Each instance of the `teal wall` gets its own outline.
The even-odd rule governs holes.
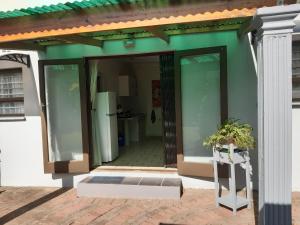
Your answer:
[[[232,47],[237,44],[237,36],[235,31],[229,31],[225,32],[203,33],[198,34],[180,35],[171,36],[170,40],[170,44],[167,44],[163,41],[157,38],[150,38],[136,39],[134,48],[130,49],[125,48],[122,41],[105,41],[103,49],[91,46],[79,45],[70,45],[51,47],[48,48],[47,53],[48,58],[63,58],[88,56],[111,55],[141,53],[157,51],[176,50],[182,50],[196,48],[200,48],[221,45],[226,45]]]
[[[123,44],[123,41],[108,41],[104,43],[103,49],[91,46],[81,45],[68,45],[49,47],[44,58],[49,59],[55,59],[78,58],[88,56],[118,55],[123,54],[144,53],[157,51],[176,50],[181,50],[226,45],[227,46],[228,76],[229,102],[229,113],[230,117],[240,118],[246,121],[254,122],[253,126],[256,126],[256,120],[249,119],[255,115],[256,119],[256,75],[250,48],[250,44],[246,35],[243,39],[239,39],[235,31],[226,31],[224,32],[218,32],[182,35],[171,36],[170,44],[169,45],[157,38],[153,38],[137,39],[135,47],[131,49],[126,49]],[[250,109],[248,110],[241,110],[243,109]]]
[[[241,39],[239,39],[235,31],[227,31],[223,32],[218,32],[194,34],[172,36],[168,45],[160,39],[154,38],[137,39],[135,47],[131,49],[124,48],[122,41],[109,41],[105,42],[103,49],[95,47],[80,45],[70,45],[49,47],[46,54],[46,58],[50,59],[69,58],[77,58],[85,56],[117,55],[122,54],[143,53],[156,51],[181,50],[216,46],[227,45],[228,77],[228,101],[229,117],[238,119],[251,124],[254,128],[255,136],[257,132],[257,107],[256,100],[257,92],[256,73],[252,56],[250,49],[250,44],[247,36]],[[251,154],[251,161],[255,175],[257,174],[257,152],[255,149]],[[254,185],[256,188],[257,180],[257,176],[254,177]]]

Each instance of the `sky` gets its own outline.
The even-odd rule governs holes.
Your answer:
[[[39,6],[54,4],[69,2],[71,2],[75,0],[0,0],[1,4],[0,5],[0,11],[6,11],[23,8]]]

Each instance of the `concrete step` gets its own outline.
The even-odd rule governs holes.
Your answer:
[[[182,192],[182,183],[180,178],[171,178],[149,177],[128,177],[96,176],[90,176],[81,181],[77,186],[77,196],[82,197],[91,197],[114,198],[124,198],[147,199],[180,199]]]

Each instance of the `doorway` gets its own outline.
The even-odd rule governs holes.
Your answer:
[[[226,46],[222,46],[176,52],[160,53],[144,55],[131,55],[89,58],[84,59],[88,76],[84,76],[84,64],[82,59],[70,60],[39,60],[41,103],[43,107],[42,124],[43,130],[44,172],[67,173],[86,172],[90,169],[106,163],[111,166],[166,167],[177,167],[180,174],[194,176],[211,177],[213,170],[211,163],[211,155],[202,145],[203,139],[211,133],[222,122],[227,118],[227,55]],[[68,105],[69,113],[59,114],[60,105]],[[56,83],[61,80],[60,85],[66,85],[58,89]],[[63,133],[63,139],[53,136]],[[66,143],[78,143],[75,147]],[[58,116],[62,122],[56,123]],[[65,122],[69,126],[60,126]],[[77,118],[75,124],[73,118]]]
[[[172,166],[176,165],[176,156],[175,119],[174,76],[174,61],[173,52],[168,54],[134,55],[108,57],[90,58],[87,60],[89,68],[90,99],[91,103],[90,119],[90,123],[92,131],[92,154],[91,162],[93,168],[100,166],[129,167],[159,167]],[[105,110],[105,108],[110,108],[106,105],[112,105],[112,109]],[[169,133],[174,131],[171,139]],[[103,116],[99,115],[104,108]],[[110,95],[110,97],[103,97],[103,95]],[[166,66],[170,63],[169,70]],[[169,151],[173,149],[173,154]]]
[[[176,97],[177,149],[178,171],[181,175],[208,177],[213,177],[213,154],[211,149],[207,149],[203,145],[204,140],[210,135],[227,119],[228,115],[227,86],[227,51],[226,46],[213,47],[176,52],[175,63],[176,71],[175,75]],[[227,171],[224,167],[218,172],[222,176],[226,175]]]

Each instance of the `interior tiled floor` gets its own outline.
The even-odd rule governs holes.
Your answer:
[[[254,208],[249,209],[245,208],[238,210],[236,217],[231,211],[224,207],[215,208],[214,190],[185,189],[181,200],[147,200],[125,199],[94,198],[76,197],[76,189],[39,188],[21,187],[23,188],[0,187],[0,224],[25,225],[41,224],[54,225],[58,224],[65,225],[82,225],[87,224],[94,225],[98,224],[105,225],[203,225],[253,225],[258,224],[257,219],[257,195],[254,195]],[[292,215],[293,213],[293,225],[300,225],[300,193],[293,193]]]
[[[146,137],[142,142],[136,143],[132,143],[128,146],[123,147],[119,148],[119,157],[115,160],[111,162],[102,165],[109,166],[129,166],[152,167],[164,167],[164,149],[162,139],[162,137]]]

